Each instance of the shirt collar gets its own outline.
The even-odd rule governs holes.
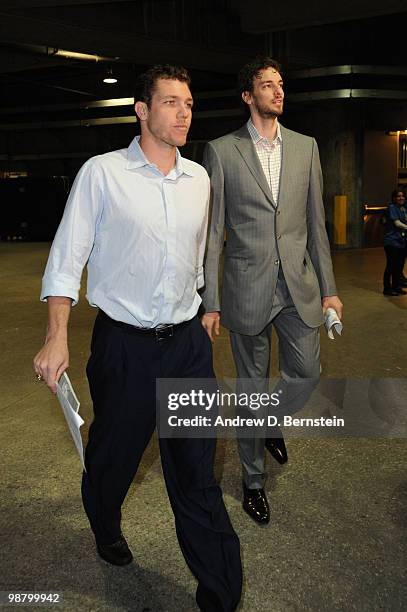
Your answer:
[[[149,162],[139,144],[140,136],[138,135],[131,142],[127,150],[127,160],[126,169],[140,168],[146,166],[155,167],[155,164]],[[171,170],[169,174],[175,173],[177,178],[183,174],[190,176],[194,176],[194,173],[190,169],[186,169],[184,161],[177,147],[176,152],[176,160],[175,167]]]
[[[247,123],[247,127],[250,135],[254,143],[255,144],[256,144],[263,140],[269,142],[267,138],[261,136],[256,128],[253,123],[251,118],[250,117]],[[279,123],[277,120],[277,129],[276,136],[274,140],[277,141],[282,142],[281,128]]]

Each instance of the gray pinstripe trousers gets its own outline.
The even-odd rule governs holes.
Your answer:
[[[294,397],[297,405],[288,405],[279,407],[289,415],[302,408],[310,396],[318,381],[320,373],[320,352],[319,329],[308,327],[300,318],[292,301],[283,275],[280,268],[271,314],[269,322],[260,334],[253,336],[245,335],[230,331],[231,345],[238,377],[237,392],[253,392],[253,386],[247,387],[247,379],[255,379],[255,392],[268,392],[271,351],[271,340],[273,326],[279,339],[279,367],[281,378],[276,387],[281,393],[280,397],[288,399]],[[265,478],[265,438],[258,437],[258,432],[254,438],[238,437],[238,449],[241,462],[244,482],[247,487],[255,489],[264,487]]]

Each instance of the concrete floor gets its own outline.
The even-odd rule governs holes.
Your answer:
[[[0,309],[1,321],[0,350],[3,474],[1,481],[1,564],[0,591],[61,592],[60,610],[84,611],[191,612],[196,609],[194,601],[195,581],[186,567],[177,544],[170,507],[164,489],[156,439],[151,442],[123,509],[123,529],[134,552],[135,562],[126,568],[110,567],[98,558],[80,501],[80,465],[56,400],[33,376],[31,361],[43,340],[47,307],[38,301],[40,283],[49,244],[4,244],[0,244]],[[288,443],[289,463],[282,467],[269,460],[269,476],[266,487],[272,507],[272,521],[266,528],[257,527],[241,510],[240,469],[233,440],[222,441],[218,448],[217,472],[221,478],[226,503],[242,545],[245,580],[241,612],[359,611],[401,611],[407,609],[406,521],[407,509],[407,444],[405,439],[289,438]],[[401,383],[407,378],[406,319],[407,297],[385,298],[381,293],[381,278],[384,260],[381,248],[338,253],[335,257],[335,267],[341,296],[346,308],[344,336],[332,343],[322,334],[322,364],[324,378],[399,378]],[[84,368],[87,358],[92,323],[95,313],[83,298],[72,314],[70,330],[71,366],[69,372],[81,402],[81,412],[85,420],[84,437],[91,418],[91,408]],[[234,376],[227,334],[224,330],[215,347],[216,370],[220,376]]]

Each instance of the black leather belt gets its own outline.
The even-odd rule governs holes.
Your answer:
[[[196,318],[176,324],[166,324],[151,328],[145,328],[139,327],[120,321],[115,320],[110,317],[103,311],[99,309],[98,316],[102,319],[117,327],[124,329],[128,332],[136,334],[144,337],[148,336],[155,337],[157,341],[160,341],[172,337],[176,331],[189,324]]]

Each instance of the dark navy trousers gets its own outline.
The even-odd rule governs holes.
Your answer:
[[[384,290],[395,290],[401,287],[403,279],[403,271],[405,256],[405,249],[387,245],[384,246],[386,257],[386,267],[384,273],[383,280]]]
[[[87,372],[94,411],[94,419],[90,427],[85,459],[87,472],[83,474],[82,495],[85,509],[97,542],[108,544],[117,541],[121,534],[121,506],[136,473],[140,460],[156,426],[156,378],[214,378],[211,342],[197,317],[175,331],[173,336],[159,341],[153,336],[139,336],[129,325],[118,326],[105,315],[98,314],[95,323]],[[220,488],[215,480],[213,472],[216,439],[159,439],[162,466],[168,494],[175,519],[176,533],[185,560],[198,581],[197,602],[202,611],[217,612],[234,610],[240,600],[242,581],[239,539],[233,529],[224,504]]]

